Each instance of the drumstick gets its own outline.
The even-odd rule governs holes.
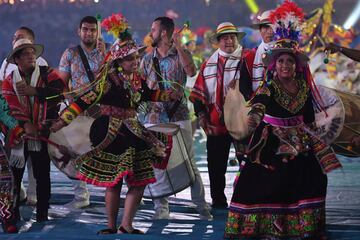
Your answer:
[[[190,26],[190,21],[188,20],[186,21],[185,21],[182,27],[178,32],[179,33],[180,33],[187,28],[191,27]]]
[[[101,22],[102,18],[100,14],[97,14],[96,17],[97,21],[98,39],[102,39],[101,30]]]
[[[351,127],[346,124],[343,125],[343,126],[354,133],[358,135],[360,135],[360,132],[355,129]]]
[[[49,144],[54,146],[55,147],[63,154],[67,153],[70,156],[74,158],[78,156],[77,154],[65,146],[59,144],[49,139],[42,136],[38,137],[28,136],[30,135],[25,135],[24,138],[27,139],[34,140],[38,140],[43,141]]]

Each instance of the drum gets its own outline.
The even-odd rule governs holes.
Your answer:
[[[224,117],[225,125],[230,135],[236,140],[241,140],[247,137],[249,133],[248,126],[248,115],[250,108],[246,106],[246,102],[243,96],[239,90],[239,81],[237,80],[234,88],[229,88],[225,99],[224,108]]]
[[[360,146],[352,146],[351,139],[355,136],[360,136],[360,96],[350,93],[343,92],[335,90],[337,94],[340,98],[344,106],[345,112],[345,119],[344,126],[339,136],[337,137],[332,145],[336,153],[346,156],[351,157],[360,157]]]
[[[194,171],[191,165],[189,156],[188,151],[184,142],[183,137],[182,131],[178,125],[174,124],[158,124],[147,128],[152,131],[161,132],[172,136],[173,144],[171,152],[169,161],[166,169],[160,169],[154,168],[154,172],[157,182],[147,185],[144,192],[144,197],[149,198],[159,198],[169,196],[177,193],[183,190],[192,185],[195,180],[195,176]]]
[[[58,147],[54,146],[54,144],[48,144],[48,150],[50,158],[55,166],[62,172],[72,179],[77,179],[77,171],[75,167],[75,160],[78,156],[87,152],[91,150],[91,144],[89,136],[90,128],[94,120],[93,118],[85,116],[79,116],[67,126],[56,132],[49,135],[49,140],[57,144],[64,146],[67,150],[69,154],[66,154],[66,156],[60,152]]]
[[[317,108],[314,109],[315,113],[315,121],[317,126],[317,130],[316,132],[319,137],[327,144],[333,143],[335,139],[339,136],[343,128],[344,123],[345,119],[345,112],[343,104],[340,98],[335,91],[329,88],[319,85],[317,87],[324,104],[324,106],[326,113]]]

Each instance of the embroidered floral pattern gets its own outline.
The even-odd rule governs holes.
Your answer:
[[[273,239],[286,239],[292,237],[304,237],[313,236],[323,231],[325,224],[325,209],[324,205],[319,207],[311,208],[302,208],[295,211],[277,212],[264,211],[255,213],[241,213],[234,210],[230,210],[227,223],[225,229],[225,239],[243,239],[239,236],[248,237],[266,237],[270,236],[277,237]]]
[[[266,84],[262,84],[257,91],[257,94],[263,94],[269,96],[270,96],[270,91],[268,87],[267,88]]]
[[[120,155],[113,154],[104,150],[111,144],[112,144],[119,135],[120,128],[125,124],[130,131],[138,137],[142,138],[146,129],[135,119],[130,119],[122,120],[114,117],[110,117],[107,135],[103,141],[92,150],[76,159],[76,164],[78,171],[78,175],[79,179],[98,186],[109,187],[115,186],[122,178],[126,177],[127,183],[131,186],[143,186],[155,182],[155,179],[153,171],[153,163],[158,163],[160,158],[155,155],[151,147],[144,149],[140,149],[135,145],[129,147]],[[161,141],[162,139],[166,145],[166,137],[162,136]],[[163,161],[167,161],[169,159],[163,159]]]
[[[11,192],[12,186],[12,176],[11,171],[9,167],[8,161],[5,155],[0,148],[0,218],[5,221],[6,220],[10,219],[12,217],[11,210],[12,196]]]
[[[298,112],[301,108],[302,109],[306,102],[309,89],[305,80],[301,79],[297,79],[298,87],[299,85],[299,90],[297,94],[293,95],[288,92],[275,81],[270,81],[272,82],[271,87],[272,85],[275,91],[274,96],[275,101],[288,111],[294,114]]]
[[[282,127],[273,127],[273,133],[280,139],[280,143],[276,154],[291,155],[295,156],[302,152],[306,152],[310,150],[310,138],[306,132],[304,131],[303,124],[302,125],[295,127],[290,128]]]

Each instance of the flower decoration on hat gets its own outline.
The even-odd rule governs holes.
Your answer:
[[[129,27],[128,22],[124,16],[122,14],[118,13],[119,14],[113,14],[107,18],[102,21],[101,25],[107,32],[112,34],[115,38],[117,38],[121,35],[119,34],[123,34],[129,31]]]
[[[300,8],[293,2],[286,0],[282,5],[270,13],[269,19],[273,24],[275,39],[277,41],[287,39],[285,40],[290,40],[294,42],[299,43],[301,32],[301,27],[304,17],[304,11]]]
[[[102,24],[101,24],[104,29],[109,33],[115,36],[117,39],[110,49],[110,60],[122,59],[123,58],[136,52],[139,52],[145,50],[145,47],[138,47],[132,38],[129,25],[127,20],[122,14],[118,13],[119,14],[113,14],[107,18],[103,20]]]
[[[268,65],[272,60],[275,55],[281,52],[285,52],[294,53],[298,57],[301,62],[305,62],[309,60],[308,59],[299,46],[301,35],[302,25],[304,18],[304,13],[302,9],[298,7],[295,3],[288,0],[286,0],[283,4],[270,13],[269,20],[271,21],[274,32],[274,38],[275,42],[273,48],[265,53],[263,57],[263,64]]]
[[[301,30],[302,23],[304,19],[304,13],[302,9],[298,7],[295,3],[288,0],[286,0],[283,4],[270,13],[269,19],[273,25],[272,25],[274,32],[274,39],[275,41],[274,48],[291,48],[295,51],[299,51],[299,45],[301,34]]]

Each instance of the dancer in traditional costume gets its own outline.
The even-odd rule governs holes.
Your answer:
[[[3,148],[2,143],[0,143],[0,219],[2,223],[3,231],[6,233],[17,233],[16,220],[13,213],[12,206],[13,201],[11,192],[13,183],[12,178],[12,174],[5,151]],[[7,103],[5,99],[0,94],[0,108],[1,106],[0,119],[1,123],[5,125],[10,130],[9,139],[9,144],[14,145],[20,138],[24,134],[24,130],[18,125],[18,121],[9,115],[9,108]]]
[[[132,40],[127,28],[127,23],[123,16],[119,15],[124,26],[119,35],[119,39],[110,49],[110,59],[103,65],[93,88],[81,96],[67,108],[62,113],[59,121],[51,127],[55,131],[68,124],[82,112],[96,103],[100,103],[101,116],[95,120],[90,129],[90,140],[95,148],[76,160],[79,171],[78,176],[81,180],[94,185],[107,187],[105,197],[108,222],[108,228],[97,232],[101,234],[121,233],[144,234],[139,230],[133,228],[132,223],[138,206],[142,197],[145,186],[156,181],[153,171],[153,166],[160,168],[166,168],[166,159],[171,149],[164,147],[168,140],[167,136],[160,134],[155,135],[143,127],[137,119],[137,108],[142,101],[169,101],[173,91],[150,90],[147,86],[145,80],[141,78],[137,71],[139,66],[138,55],[146,47],[138,47]],[[126,196],[123,216],[120,226],[116,230],[116,220],[118,213],[122,181],[125,177],[129,189]]]
[[[245,165],[240,175],[233,194],[225,230],[225,239],[323,239],[325,232],[325,205],[327,182],[326,173],[341,166],[331,148],[323,143],[314,133],[314,107],[322,108],[321,100],[312,79],[307,62],[308,58],[298,49],[299,28],[304,13],[293,3],[286,1],[281,6],[271,13],[270,18],[275,27],[275,47],[267,52],[263,61],[268,67],[266,74],[266,81],[260,88],[257,94],[251,101],[251,109],[249,113],[249,125],[252,136],[249,144],[248,153],[249,160]]]

